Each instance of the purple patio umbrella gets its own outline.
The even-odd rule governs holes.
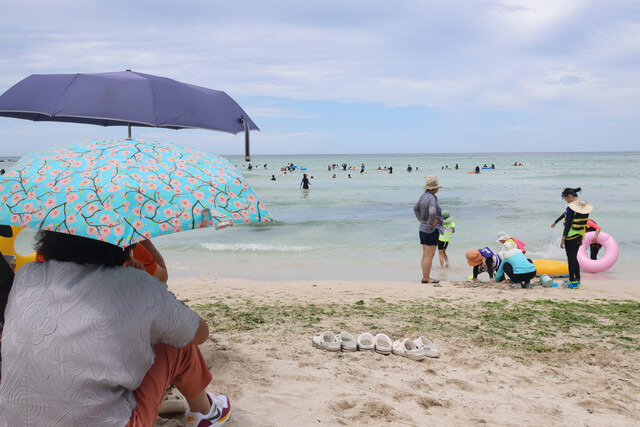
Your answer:
[[[260,130],[240,106],[224,92],[180,82],[167,78],[127,70],[122,72],[82,74],[34,74],[17,83],[0,96],[0,116],[39,121],[69,122],[107,126],[128,126],[131,139],[131,126],[158,127],[173,129],[198,128],[233,133],[245,132],[245,155],[249,161],[249,130]]]

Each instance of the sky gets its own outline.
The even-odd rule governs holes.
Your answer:
[[[251,154],[414,153],[541,152],[568,151],[637,151],[640,147],[640,2],[633,0],[502,0],[322,0],[245,0],[238,2],[215,0],[148,1],[130,0],[2,0],[0,7],[0,94],[30,74],[65,73],[90,73],[131,70],[225,91],[241,105],[262,131],[251,133]],[[34,150],[96,138],[126,138],[126,128],[29,121],[0,117],[0,156],[19,156]],[[133,137],[171,141],[218,154],[244,154],[244,136],[210,131],[133,128]]]

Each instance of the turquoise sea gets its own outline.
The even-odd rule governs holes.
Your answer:
[[[418,224],[411,209],[420,196],[427,175],[436,174],[443,186],[438,195],[440,206],[450,211],[457,226],[448,251],[452,268],[440,270],[436,254],[432,276],[450,280],[461,280],[471,274],[464,255],[467,250],[487,246],[499,251],[501,245],[495,242],[497,232],[502,230],[523,241],[531,258],[565,260],[564,250],[560,248],[561,223],[553,229],[549,226],[567,208],[559,193],[566,187],[582,187],[580,197],[596,207],[590,216],[617,240],[621,256],[612,268],[597,277],[634,280],[638,275],[640,256],[640,191],[640,153],[603,153],[427,154],[252,156],[252,171],[242,157],[228,157],[244,175],[275,221],[269,224],[238,225],[220,230],[207,229],[180,233],[155,239],[156,244],[166,258],[172,277],[232,277],[265,280],[360,280],[418,281],[421,276],[419,265],[422,251],[418,239]],[[284,176],[279,168],[290,163],[307,168]],[[299,189],[303,171],[312,176],[310,191]],[[494,163],[497,169],[474,174],[466,171]],[[343,163],[358,169],[328,171],[328,165]],[[393,166],[393,173],[376,169]],[[583,282],[594,276],[583,272]],[[367,173],[359,173],[364,162]],[[414,168],[412,172],[406,171],[409,164]],[[518,161],[523,166],[511,166]]]

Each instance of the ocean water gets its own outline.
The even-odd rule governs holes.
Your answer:
[[[448,250],[451,268],[440,269],[436,254],[432,276],[448,280],[462,280],[472,272],[464,257],[466,250],[488,246],[497,251],[501,247],[496,241],[497,232],[503,230],[526,243],[527,254],[533,259],[567,259],[560,246],[561,222],[553,229],[549,226],[567,208],[559,193],[566,187],[582,187],[580,197],[596,207],[590,216],[616,239],[621,252],[618,261],[610,270],[598,274],[599,278],[636,279],[640,254],[640,191],[640,153],[616,153],[569,153],[362,155],[254,156],[251,163],[255,166],[250,172],[243,158],[229,157],[244,175],[275,221],[268,224],[244,224],[220,230],[211,229],[191,231],[154,239],[166,259],[172,276],[231,277],[265,280],[364,280],[417,281],[422,277],[419,265],[422,251],[418,238],[418,223],[411,209],[422,193],[426,175],[437,175],[443,187],[437,195],[442,208],[450,211],[457,226]],[[289,162],[308,169],[284,176],[279,169]],[[303,171],[312,177],[310,190],[299,189]],[[496,164],[496,170],[482,170],[479,175],[466,172],[485,164]],[[327,166],[333,163],[354,166],[357,170],[328,170]],[[376,169],[393,166],[393,173]],[[593,276],[583,272],[583,282]],[[367,173],[358,173],[363,162]],[[409,164],[415,169],[411,172],[406,171]],[[522,166],[511,166],[518,161]]]

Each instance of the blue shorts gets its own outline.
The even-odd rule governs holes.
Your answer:
[[[430,233],[426,233],[421,231],[419,232],[420,242],[422,245],[431,246],[437,246],[438,244],[439,238],[439,234],[438,230],[434,230],[434,231]]]

